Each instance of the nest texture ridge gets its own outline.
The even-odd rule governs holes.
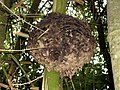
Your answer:
[[[90,61],[90,59],[94,52],[96,47],[96,43],[94,38],[91,34],[92,31],[91,30],[86,24],[81,21],[77,19],[72,17],[73,16],[64,15],[57,13],[51,13],[48,15],[42,20],[36,26],[43,30],[46,32],[42,32],[41,30],[36,29],[31,32],[30,33],[30,37],[28,41],[28,48],[39,48],[31,51],[31,54],[35,57],[37,62],[41,64],[45,65],[48,71],[54,70],[59,71],[61,76],[67,76],[71,77],[77,70],[77,69],[82,67],[84,64],[85,63]]]

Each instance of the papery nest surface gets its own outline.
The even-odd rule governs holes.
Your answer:
[[[70,77],[80,68],[85,64],[83,63],[89,62],[95,50],[96,46],[96,42],[93,36],[91,35],[92,31],[89,26],[88,26],[83,22],[78,19],[71,17],[73,16],[58,14],[60,13],[50,13],[42,20],[36,26],[43,30],[46,32],[44,32],[38,29],[34,29],[29,35],[30,35],[30,37],[28,41],[28,48],[39,48],[31,51],[31,53],[35,58],[38,63],[45,65],[48,71],[55,70],[60,72],[61,77],[65,76],[69,76]]]

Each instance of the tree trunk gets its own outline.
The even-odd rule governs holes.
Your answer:
[[[112,64],[113,74],[115,86],[115,90],[120,90],[120,0],[108,0],[107,12],[108,18],[107,16],[108,20],[108,30],[109,30],[108,34],[108,38],[110,49],[110,53],[112,61]]]

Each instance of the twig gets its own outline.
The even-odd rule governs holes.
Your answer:
[[[38,14],[39,12],[40,14],[40,11],[44,8],[42,7],[46,7],[45,6],[49,0],[47,0],[39,10]]]
[[[18,63],[25,65],[32,65],[33,63],[29,61],[21,61]],[[10,61],[12,60],[8,60],[4,62],[12,64],[13,62]]]
[[[13,88],[11,80],[8,79],[8,82],[10,90],[15,90],[15,88]]]
[[[37,39],[39,39],[50,30],[52,29],[49,29],[53,26],[51,24],[47,29],[47,30],[42,33]]]
[[[19,84],[13,84],[13,86],[20,86],[30,84],[34,82],[43,77],[43,73],[42,75],[33,80],[30,81],[25,83]]]
[[[39,39],[50,30],[49,28],[41,34],[38,38]]]
[[[68,84],[67,78],[65,78],[65,81],[67,89],[68,89],[69,85]]]
[[[0,87],[2,87],[8,89],[9,89],[9,86],[2,83],[0,83]]]
[[[4,67],[3,65],[2,67],[2,71],[3,69],[4,74],[8,81],[8,76],[7,72]]]
[[[73,90],[75,90],[75,88],[72,78],[70,78],[70,82],[71,80]]]
[[[4,49],[0,49],[0,52],[11,52],[9,53],[17,52],[22,52],[35,50],[42,49],[39,47],[35,48],[29,48],[20,50],[16,50],[8,49],[9,50]]]
[[[10,89],[13,90],[13,88],[11,84],[12,84],[12,83],[8,77],[8,75],[3,65],[2,67],[3,71],[7,79],[9,87],[8,85],[8,88],[12,88]]]

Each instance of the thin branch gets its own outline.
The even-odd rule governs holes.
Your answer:
[[[22,52],[35,50],[41,49],[41,47],[36,47],[38,48],[30,48],[19,50],[14,50],[10,49],[8,50],[4,49],[0,49],[0,52],[2,53],[9,52],[7,53],[11,52],[9,53],[18,52]]]
[[[38,38],[39,39],[50,30],[49,28],[41,34]]]
[[[67,78],[65,78],[65,81],[67,89],[68,89],[69,85],[68,84]]]
[[[13,88],[12,83],[12,81],[8,79],[7,81],[8,81],[9,86],[10,90],[15,90],[15,88]]]
[[[21,61],[18,63],[22,64],[27,65],[32,65],[33,63],[29,61]],[[11,64],[14,63],[10,61],[12,60],[8,60],[4,62],[7,63]]]
[[[2,71],[3,69],[4,74],[8,81],[8,75],[3,65],[2,67]]]
[[[25,83],[19,84],[13,84],[13,86],[20,86],[30,84],[36,81],[41,78],[43,78],[43,73],[42,75],[33,80],[30,81]]]
[[[40,11],[44,8],[42,7],[46,7],[45,6],[49,0],[47,0],[39,10],[38,14],[39,12],[40,14]]]
[[[9,86],[2,83],[0,83],[0,87],[2,87],[8,89],[9,89]]]
[[[70,79],[72,86],[73,90],[75,90],[75,88],[72,78],[70,78]]]
[[[8,77],[8,75],[3,65],[2,67],[3,71],[5,76],[6,76],[9,87],[10,88],[12,89],[10,90],[13,90],[13,88],[11,84],[13,83],[11,81]]]
[[[21,32],[14,32],[15,35],[20,36],[25,38],[29,38],[29,35],[25,33]],[[49,28],[41,34],[38,38],[39,39],[50,30]]]

